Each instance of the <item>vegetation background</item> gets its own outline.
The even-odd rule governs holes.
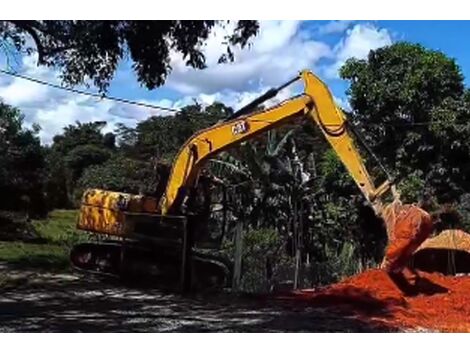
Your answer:
[[[229,215],[224,223],[220,212],[214,211],[211,221],[211,236],[229,255],[233,255],[233,241],[236,229],[241,229],[244,238],[242,288],[246,291],[266,291],[282,284],[304,286],[326,284],[374,265],[380,260],[387,239],[382,225],[365,204],[361,195],[342,165],[317,128],[309,121],[300,118],[290,124],[223,153],[209,163],[208,172],[223,182],[224,186],[213,190],[213,208],[219,208],[224,196]],[[76,212],[83,189],[90,187],[152,195],[156,194],[161,173],[171,162],[181,145],[196,131],[211,125],[233,113],[231,108],[218,102],[207,106],[194,103],[173,114],[149,117],[132,128],[122,125],[112,133],[102,133],[105,122],[79,123],[67,126],[48,146],[41,144],[38,135],[41,125],[27,130],[21,110],[0,102],[0,259],[21,265],[42,264],[49,268],[67,270],[67,252],[71,245],[87,236],[74,228]],[[442,53],[412,43],[400,42],[370,52],[365,60],[350,59],[341,67],[340,76],[349,82],[348,96],[351,110],[346,112],[351,126],[355,128],[396,180],[404,202],[418,202],[429,211],[440,215],[439,229],[454,227],[470,230],[470,90],[464,86],[464,78],[456,62]],[[173,48],[185,54],[190,66],[204,69],[204,58],[197,45],[205,40],[216,21],[157,21],[110,21],[106,24],[92,21],[21,21],[3,21],[0,27],[4,42],[12,43],[15,50],[32,50],[26,37],[33,38],[32,46],[39,52],[39,64],[53,66],[62,72],[64,82],[71,85],[90,80],[105,93],[119,61],[128,54],[134,62],[134,68],[140,81],[150,89],[162,85],[171,67],[168,61],[169,49]],[[222,64],[233,59],[232,46],[245,46],[257,32],[257,21],[240,21],[220,60]],[[373,160],[367,160],[376,178],[383,177]]]

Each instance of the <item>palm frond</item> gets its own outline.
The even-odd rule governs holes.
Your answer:
[[[212,163],[220,165],[228,169],[233,172],[240,174],[249,178],[251,177],[250,172],[240,163],[232,162],[216,159],[209,159],[210,163]]]
[[[294,131],[295,130],[289,130],[277,144],[274,149],[272,154],[270,155],[277,156],[278,156],[280,152],[284,147],[288,141],[291,136],[293,135]]]

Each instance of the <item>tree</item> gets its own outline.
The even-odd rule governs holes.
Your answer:
[[[96,121],[95,122],[83,123],[78,122],[74,125],[70,125],[64,128],[64,133],[54,136],[53,143],[50,147],[46,148],[46,186],[48,202],[50,208],[66,208],[72,206],[75,200],[74,191],[77,181],[88,167],[101,164],[108,160],[116,151],[115,136],[113,133],[109,133],[103,134],[102,129],[106,126],[106,122]]]
[[[17,50],[21,50],[29,54],[38,52],[38,64],[60,69],[62,81],[69,85],[82,84],[89,78],[102,91],[106,91],[121,60],[131,58],[132,67],[140,83],[150,90],[162,85],[172,68],[170,58],[172,52],[180,53],[188,66],[198,69],[206,68],[205,57],[202,51],[203,45],[216,25],[221,21],[206,20],[201,21],[81,21],[41,21],[29,20],[25,21],[0,21],[0,36]],[[258,31],[258,21],[245,20],[236,22],[234,31],[226,39],[227,48],[225,53],[221,53],[220,62],[233,61],[233,46],[245,47],[249,41]]]
[[[121,125],[118,130],[118,135],[121,149],[125,151],[127,155],[141,160],[148,161],[153,158],[170,163],[183,145],[193,134],[218,122],[229,116],[234,111],[224,105],[217,102],[205,107],[198,104],[189,105],[185,107],[179,112],[174,115],[164,116],[153,116],[146,120],[138,123],[136,128],[129,128]]]
[[[281,268],[277,262],[283,255],[295,256],[296,282],[300,286],[310,279],[325,284],[357,270],[358,264],[380,258],[386,236],[372,211],[364,206],[362,196],[341,162],[324,138],[310,120],[300,119],[293,123],[269,132],[228,151],[212,161],[210,169],[220,179],[224,181],[228,194],[226,201],[229,212],[228,229],[235,229],[235,224],[243,221],[246,234],[274,232],[279,239],[269,244],[273,256],[260,257],[256,264],[263,274],[265,264],[276,272]],[[252,239],[260,242],[253,247],[263,246],[261,237]],[[284,263],[293,267],[291,260]],[[244,274],[250,270],[245,266]],[[302,272],[308,275],[298,275]]]
[[[427,49],[417,44],[399,43],[372,51],[365,60],[349,59],[340,71],[341,77],[350,81],[348,92],[352,109],[351,120],[358,124],[367,141],[398,179],[403,190],[405,200],[412,201],[434,196],[442,201],[453,199],[464,190],[470,187],[468,176],[470,161],[470,150],[468,146],[470,110],[468,99],[468,93],[464,88],[462,72],[454,60],[437,51]]]
[[[71,150],[65,157],[65,162],[67,170],[70,174],[70,178],[73,185],[78,180],[85,169],[93,165],[97,165],[102,164],[106,161],[111,157],[111,153],[107,150],[100,147],[96,145],[90,144],[86,144],[84,145],[80,145]]]
[[[64,126],[63,133],[53,137],[53,149],[64,155],[67,154],[75,148],[82,145],[95,145],[112,149],[114,146],[114,136],[111,132],[103,136],[102,130],[106,125],[106,121],[97,121],[86,123],[82,123],[77,121],[75,125]]]
[[[104,163],[86,168],[78,181],[76,193],[80,195],[85,188],[99,188],[121,192],[139,194],[154,195],[156,189],[157,175],[151,163],[127,158],[121,155],[116,155]]]
[[[39,131],[39,126],[33,126],[32,131],[23,127],[24,118],[20,111],[4,103],[0,103],[0,208],[10,210],[21,210],[26,211],[32,215],[42,215],[45,210],[42,183],[43,177],[44,157],[37,134]]]
[[[47,146],[44,147],[45,157],[45,191],[47,202],[47,206],[48,210],[59,208],[59,209],[68,208],[72,205],[71,204],[67,190],[67,172],[63,155],[52,148],[52,147]]]

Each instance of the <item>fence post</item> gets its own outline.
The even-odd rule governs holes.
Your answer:
[[[295,248],[295,262],[294,285],[295,290],[299,288],[300,275],[301,257],[301,246],[299,237],[298,224],[298,213],[297,198],[295,195],[294,199],[294,203],[293,224],[293,236]]]
[[[187,293],[191,290],[192,279],[191,275],[192,271],[192,262],[191,258],[193,245],[191,235],[191,231],[188,231],[187,226],[187,218],[185,217],[182,219],[183,223],[183,241],[182,252],[181,275],[181,288],[183,293]]]
[[[234,271],[233,276],[232,287],[233,291],[239,291],[240,287],[241,275],[241,269],[243,250],[243,235],[242,237],[243,225],[239,218],[239,220],[236,227],[235,240],[234,266]]]

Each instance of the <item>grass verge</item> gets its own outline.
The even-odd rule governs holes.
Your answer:
[[[49,244],[54,244],[71,247],[77,243],[82,241],[87,237],[84,232],[76,229],[76,222],[78,211],[74,210],[55,210],[49,213],[47,219],[35,220],[32,222],[33,226],[39,237]]]
[[[85,233],[76,229],[76,224],[77,210],[56,210],[51,212],[46,219],[36,220],[32,220],[32,226],[37,237],[32,243],[21,241],[10,241],[0,242],[0,261],[19,269],[23,269],[56,271],[67,271],[69,268],[69,253],[72,246],[77,243],[86,240],[87,237]]]
[[[54,271],[63,271],[68,269],[69,265],[69,251],[67,247],[58,245],[25,243],[17,242],[0,242],[0,261],[7,263],[15,268],[24,269],[42,269]]]

